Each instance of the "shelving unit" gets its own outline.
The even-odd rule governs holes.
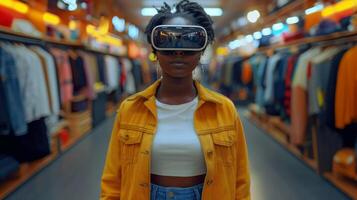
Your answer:
[[[288,140],[288,136],[290,128],[288,124],[286,124],[277,117],[269,116],[263,113],[257,111],[253,105],[248,109],[250,110],[243,114],[252,122],[258,127],[262,129],[268,135],[274,139],[280,144],[287,150],[295,156],[301,160],[308,166],[313,169],[316,173],[320,174],[318,170],[318,161],[307,157],[302,153],[293,145],[290,144]],[[353,199],[357,199],[357,182],[335,174],[329,172],[327,173],[321,174],[324,178],[332,183],[336,187]],[[313,134],[313,147],[314,145],[317,149],[317,145],[314,141],[314,132]],[[318,150],[314,149],[314,157],[317,158],[317,151]]]
[[[325,173],[323,176],[333,184],[353,199],[357,199],[357,182],[352,181],[343,177],[340,177],[331,173]]]
[[[116,57],[126,57],[125,55],[121,55],[112,53],[108,51],[103,51],[96,49],[91,48],[87,46],[81,42],[67,41],[63,40],[59,40],[45,36],[41,37],[37,37],[30,35],[14,31],[6,27],[0,26],[0,35],[5,35],[7,36],[15,39],[15,41],[24,41],[36,44],[40,44],[44,45],[47,44],[51,44],[65,46],[72,47],[78,49],[82,49],[86,51],[108,55],[110,55]]]
[[[354,32],[339,32],[324,36],[309,37],[281,44],[271,45],[273,46],[259,48],[258,51],[262,52],[270,50],[275,50],[281,48],[289,48],[289,47],[302,45],[314,43],[315,44],[321,43],[336,42],[346,42],[357,39],[357,31],[352,31]]]
[[[21,164],[19,171],[8,180],[0,184],[0,199],[3,199],[43,169],[53,162],[72,147],[84,138],[91,131],[92,127],[91,110],[87,110],[86,112],[78,113],[71,113],[66,109],[65,111],[61,111],[60,115],[63,119],[59,121],[55,128],[54,127],[50,136],[51,154],[41,159],[28,163]],[[89,48],[80,42],[64,41],[54,39],[46,36],[42,37],[37,37],[13,31],[8,28],[0,26],[0,37],[1,39],[28,44],[45,46],[48,45],[57,45],[97,53],[119,57],[124,57],[105,51],[101,51]],[[65,128],[69,129],[69,140],[65,144],[60,140],[59,131]],[[108,110],[108,117],[115,112],[114,106]],[[87,97],[77,96],[75,100],[81,100]]]
[[[318,168],[317,161],[306,156],[295,146],[289,143],[289,125],[283,124],[285,123],[281,121],[279,117],[269,116],[265,114],[256,112],[255,110],[251,109],[249,111],[245,113],[245,116],[249,119],[258,127],[264,130],[264,132],[274,139],[286,149],[295,156],[299,158],[303,161],[311,168],[315,171],[318,172]]]
[[[303,11],[305,7],[305,1],[303,0],[295,0],[277,11],[269,15],[265,16],[264,16],[257,22],[253,24],[248,24],[244,27],[240,27],[239,30],[236,30],[232,33],[222,38],[221,42],[225,42],[226,41],[231,40],[241,34],[245,34],[254,32],[262,29],[266,27],[270,26],[279,21],[282,19],[285,19],[291,16],[291,15],[303,12]]]
[[[20,168],[18,172],[12,176],[9,180],[5,182],[0,184],[0,199],[3,199],[16,189],[21,185],[23,184],[51,163],[57,158],[58,158],[59,154],[57,146],[57,142],[53,139],[51,141],[51,154],[41,159],[34,161],[30,163],[24,163],[20,165]]]

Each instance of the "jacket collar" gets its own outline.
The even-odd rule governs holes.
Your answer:
[[[218,104],[222,104],[222,102],[210,91],[202,86],[199,82],[195,80],[194,83],[198,92],[199,99],[205,102],[212,102]],[[133,100],[140,97],[145,99],[147,100],[155,96],[157,89],[161,82],[161,79],[158,80],[153,83],[153,84],[143,91],[136,94],[131,97],[127,98],[130,100]]]

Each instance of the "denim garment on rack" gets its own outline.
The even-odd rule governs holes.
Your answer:
[[[27,131],[27,124],[25,120],[25,116],[23,104],[20,92],[20,88],[18,80],[17,73],[14,60],[10,54],[0,47],[0,109],[0,135],[8,135],[12,129],[16,136],[26,135]]]

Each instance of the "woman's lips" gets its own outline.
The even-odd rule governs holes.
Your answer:
[[[177,67],[181,67],[186,65],[186,63],[182,62],[178,62],[180,61],[176,62],[171,62],[170,64],[173,66]]]

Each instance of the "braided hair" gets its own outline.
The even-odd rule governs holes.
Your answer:
[[[147,37],[147,40],[151,46],[151,35],[152,31],[156,26],[161,25],[167,20],[176,17],[182,17],[187,19],[191,21],[196,25],[202,26],[206,30],[208,39],[208,44],[212,43],[214,40],[213,20],[211,18],[204,10],[202,6],[195,2],[191,2],[188,0],[182,0],[176,5],[171,8],[165,1],[163,6],[159,9],[157,9],[157,14],[151,18],[151,19],[145,30],[145,33]],[[173,7],[175,10],[174,14],[171,11]],[[153,49],[153,50],[155,54],[155,49]]]

